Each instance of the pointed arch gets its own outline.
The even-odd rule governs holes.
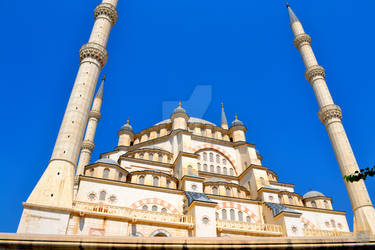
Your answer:
[[[159,229],[155,231],[149,236],[152,237],[171,237],[171,234],[165,230],[161,229]]]

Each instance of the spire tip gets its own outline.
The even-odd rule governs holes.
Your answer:
[[[288,2],[286,2],[286,7],[289,8],[290,6]]]

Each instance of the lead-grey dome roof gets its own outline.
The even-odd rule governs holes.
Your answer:
[[[215,124],[205,120],[199,118],[191,117],[190,117],[188,121],[188,123],[196,123],[208,125],[216,126]],[[160,125],[169,124],[171,123],[171,120],[170,119],[164,120],[154,125],[156,126]]]
[[[103,158],[98,160],[94,163],[102,163],[115,165],[119,165],[118,163],[111,159],[107,158]]]
[[[316,191],[310,191],[308,192],[307,193],[303,195],[303,199],[311,198],[315,197],[326,196],[320,192]]]
[[[231,127],[238,126],[244,126],[243,122],[239,120],[238,119],[236,114],[235,116],[235,120],[231,123]]]

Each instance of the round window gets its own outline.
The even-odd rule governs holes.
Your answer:
[[[296,233],[297,231],[297,227],[296,226],[292,226],[292,232]]]
[[[197,189],[197,185],[194,184],[191,186],[192,190],[196,191]]]
[[[109,198],[111,202],[115,202],[116,200],[116,196],[112,195],[113,196],[109,196],[111,197]]]
[[[90,193],[89,195],[89,199],[92,200],[94,200],[96,197],[95,193]]]
[[[271,201],[273,201],[273,196],[269,196],[269,201],[273,202]]]
[[[209,222],[209,218],[207,217],[203,217],[202,221],[204,225],[205,224],[208,224]]]

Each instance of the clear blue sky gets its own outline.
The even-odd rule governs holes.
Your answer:
[[[312,89],[304,77],[304,65],[294,45],[284,1],[162,0],[155,1],[137,0],[119,0],[119,19],[111,34],[108,49],[110,56],[104,71],[108,76],[104,92],[103,117],[97,130],[94,160],[103,152],[111,151],[117,144],[117,132],[129,116],[134,129],[139,131],[162,120],[162,104],[166,101],[187,100],[197,85],[211,85],[212,99],[202,118],[219,124],[220,118],[220,103],[224,101],[228,120],[232,122],[235,111],[248,128],[247,139],[256,145],[264,158],[263,164],[278,173],[280,181],[296,184],[296,192],[302,195],[311,188],[332,197],[334,209],[347,211],[348,223],[352,224],[351,208],[340,172],[326,132],[317,116],[318,106]],[[0,17],[2,28],[0,71],[2,84],[0,136],[1,168],[2,178],[0,186],[3,201],[0,211],[1,217],[0,232],[15,232],[22,212],[22,206],[43,172],[49,160],[79,64],[78,53],[80,46],[87,42],[93,23],[93,10],[100,1],[31,1],[2,1],[3,11]],[[373,44],[375,37],[373,30],[375,2],[371,1],[327,0],[302,1],[290,0],[293,9],[311,36],[318,61],[327,70],[327,82],[336,103],[342,107],[344,116],[343,122],[360,166],[367,167],[375,164],[374,65],[375,50]],[[375,202],[375,179],[366,180],[368,190]]]

